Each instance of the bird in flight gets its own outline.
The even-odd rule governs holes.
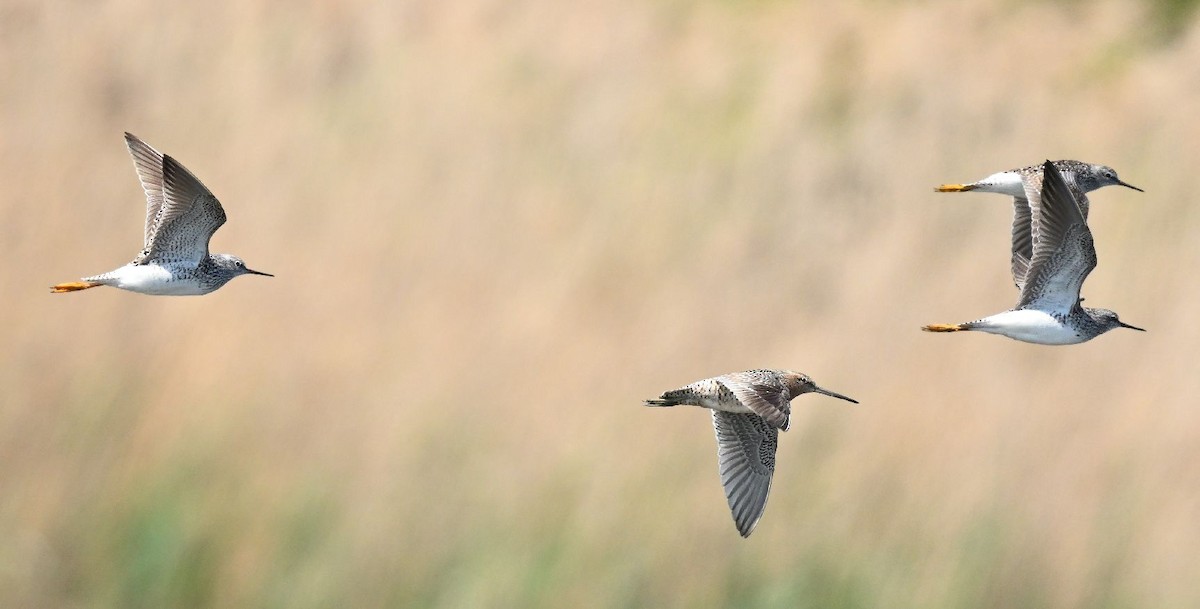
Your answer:
[[[1030,207],[1037,204],[1044,177],[1043,164],[1038,164],[996,173],[976,182],[964,184],[944,184],[936,188],[936,192],[967,192],[972,191],[1005,194],[1013,197],[1014,213],[1013,217],[1011,266],[1015,284],[1020,288],[1032,256],[1034,233],[1037,228],[1032,221],[1037,210]],[[1075,195],[1085,222],[1088,217],[1090,204],[1086,193],[1111,185],[1118,185],[1142,192],[1142,189],[1122,181],[1111,167],[1074,160],[1060,160],[1052,162]]]
[[[720,476],[736,527],[743,537],[748,537],[755,528],[765,509],[774,470],[779,430],[788,430],[790,419],[790,400],[803,394],[813,392],[857,403],[854,399],[819,387],[806,375],[792,371],[759,369],[722,375],[698,381],[681,388],[665,392],[659,398],[644,401],[647,406],[664,407],[688,405],[711,409],[717,439]]]
[[[1050,160],[1043,164],[1043,182],[1041,190],[1027,193],[1030,208],[1036,210],[1032,222],[1036,227],[1032,241],[1031,258],[1021,274],[1014,264],[1014,276],[1020,289],[1020,299],[1013,309],[974,321],[960,324],[933,324],[922,327],[927,332],[982,331],[1036,344],[1065,345],[1085,342],[1116,328],[1143,329],[1122,322],[1116,313],[1106,309],[1083,307],[1080,292],[1085,279],[1098,264],[1093,239],[1075,194],[1058,169]]]
[[[243,260],[230,254],[213,254],[208,251],[211,236],[226,222],[226,215],[218,199],[191,173],[172,157],[162,154],[132,134],[125,132],[125,139],[147,199],[147,209],[143,249],[132,262],[112,271],[84,278],[80,281],[57,284],[50,289],[54,293],[74,292],[100,286],[109,286],[149,295],[203,295],[218,289],[235,277],[246,274],[273,276],[247,267]]]

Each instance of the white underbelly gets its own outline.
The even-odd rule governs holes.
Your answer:
[[[1086,340],[1077,331],[1061,323],[1051,315],[1042,311],[1032,310],[1014,310],[997,314],[971,323],[972,329],[1001,335],[1025,342],[1050,345],[1064,345],[1081,343]]]
[[[127,265],[96,278],[107,285],[134,292],[152,295],[199,295],[207,293],[195,280],[190,278],[184,279],[179,278],[163,267],[155,264]]]
[[[1007,171],[994,174],[978,182],[979,186],[978,190],[1003,194],[1015,197],[1025,197],[1024,183],[1020,174],[1014,171]]]

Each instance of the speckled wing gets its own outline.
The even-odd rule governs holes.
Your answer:
[[[787,429],[790,422],[790,396],[784,387],[760,382],[748,381],[737,378],[733,375],[723,375],[716,379],[733,393],[736,399],[755,414],[764,419],[773,427]]]
[[[208,255],[208,244],[213,234],[226,220],[226,215],[216,197],[190,172],[169,155],[164,155],[163,160],[163,202],[158,212],[151,240],[137,262],[141,263],[164,260],[197,262]]]
[[[714,410],[712,414],[718,446],[719,469],[722,483],[736,527],[743,537],[748,537],[763,514],[770,490],[778,441],[778,429],[769,425],[760,417],[754,414],[740,414]]]
[[[1012,229],[1012,240],[1011,269],[1014,282],[1018,289],[1022,288],[1032,255],[1033,243],[1032,228],[1032,215],[1029,197],[1014,197],[1014,211]],[[1026,179],[1026,189],[1030,188]]]
[[[1014,197],[1014,217],[1012,231],[1013,242],[1012,255],[1012,270],[1014,281],[1019,290],[1023,289],[1024,283],[1033,255],[1033,245],[1037,239],[1038,221],[1044,177],[1044,168],[1039,168],[1038,172],[1031,173],[1027,172],[1023,182],[1025,197]],[[1089,201],[1085,193],[1074,186],[1073,176],[1069,181],[1060,169],[1060,174],[1064,179],[1076,201],[1085,222],[1088,216]]]
[[[1034,210],[1034,221],[1037,225],[1032,256],[1017,308],[1035,308],[1046,311],[1068,312],[1078,305],[1081,287],[1088,274],[1096,267],[1097,260],[1092,236],[1072,190],[1055,167],[1048,160],[1044,167],[1044,176],[1039,203]]]
[[[125,139],[130,154],[134,162],[136,172],[145,193],[147,202],[144,238],[144,247],[148,248],[153,239],[154,231],[160,210],[164,199],[163,190],[163,155],[155,149],[131,133],[125,132]]]

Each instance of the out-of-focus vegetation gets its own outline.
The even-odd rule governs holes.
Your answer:
[[[1196,265],[1200,258],[1193,175],[1200,164],[1200,33],[1190,3],[1021,3],[557,2],[544,1],[370,2],[47,3],[15,0],[0,7],[0,519],[0,607],[922,607],[1194,607],[1200,604],[1200,431]],[[1089,305],[1108,307],[1150,332],[1115,331],[1081,347],[1043,348],[990,336],[922,334],[920,324],[971,320],[1016,302],[1008,273],[1009,202],[995,195],[939,195],[931,188],[1046,159],[1075,158],[1112,165],[1147,193],[1112,188],[1093,193],[1091,220],[1101,264],[1084,289]],[[127,129],[182,161],[222,198],[230,219],[212,245],[278,277],[245,277],[204,298],[147,297],[106,288],[52,297],[46,286],[122,265],[140,246],[143,198],[120,136]],[[699,410],[642,408],[640,400],[707,375],[759,366],[795,368],[863,402],[859,407],[811,395],[796,400],[792,430],[783,436],[771,502],[753,538],[738,538],[721,494],[709,416]]]

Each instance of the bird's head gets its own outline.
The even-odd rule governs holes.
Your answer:
[[[1088,170],[1076,178],[1079,185],[1085,192],[1089,192],[1105,186],[1117,185],[1129,188],[1140,192],[1144,192],[1142,189],[1127,183],[1121,180],[1114,169],[1108,166],[1096,164],[1088,166]]]
[[[1086,308],[1087,312],[1100,324],[1104,332],[1118,328],[1126,328],[1145,332],[1143,328],[1138,327],[1127,324],[1121,321],[1116,312],[1107,309],[1097,308]]]
[[[789,371],[784,374],[785,383],[791,396],[795,397],[805,393],[814,392],[844,400],[857,404],[858,401],[844,395],[824,389],[815,384],[809,376],[805,374]]]
[[[245,274],[252,274],[273,277],[271,274],[250,269],[246,265],[243,260],[236,256],[229,254],[212,254],[211,260],[220,272],[228,277],[227,281],[231,278]]]

